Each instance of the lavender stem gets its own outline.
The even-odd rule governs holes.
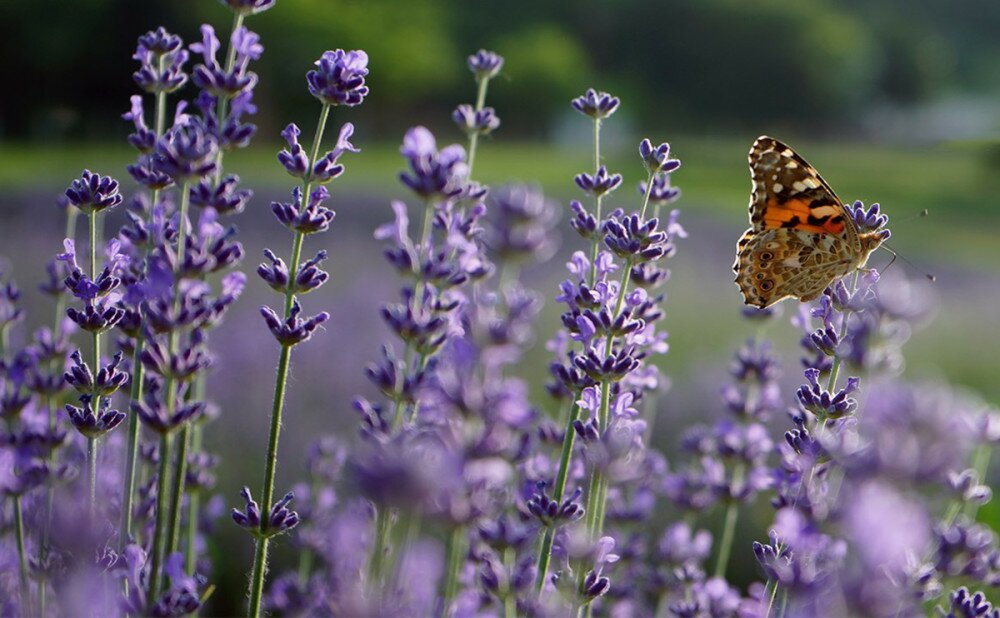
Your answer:
[[[96,503],[96,485],[97,437],[87,437],[87,463],[86,474],[88,493],[88,511],[91,517],[95,515]],[[90,213],[89,220],[90,262],[90,281],[97,281],[97,211]],[[92,337],[92,365],[95,376],[100,369],[100,353],[101,349],[100,332],[94,331]],[[95,392],[92,401],[93,409],[97,414],[100,410],[100,395]]]
[[[156,514],[153,542],[153,552],[151,566],[149,573],[149,592],[147,596],[149,604],[154,603],[159,596],[161,588],[161,572],[166,539],[165,534],[165,524],[168,514],[166,498],[168,490],[169,462],[169,454],[172,449],[172,433],[165,433],[161,436],[159,448],[159,461],[157,481],[157,491]]]
[[[600,168],[600,137],[601,119],[596,116],[593,120],[594,165],[595,172]],[[599,235],[595,234],[592,240],[591,259],[591,268],[590,283],[592,287],[596,283],[597,271],[597,266],[596,266],[600,243]],[[602,202],[603,194],[597,193],[595,197],[595,218],[599,226],[602,219]]]
[[[187,454],[190,438],[190,422],[185,422],[181,430],[175,463],[167,533],[166,552],[171,553],[177,550],[179,541],[179,532],[187,462]],[[180,187],[180,199],[177,250],[179,270],[186,254],[187,246],[187,220],[190,201],[189,183],[185,182]],[[168,410],[173,412],[176,406],[176,400],[180,386],[175,378],[169,377],[167,381]],[[169,350],[171,355],[176,354],[179,344],[177,331],[172,331],[169,340]],[[175,304],[180,304],[180,272],[175,272]]]
[[[265,510],[270,509],[273,496],[278,447],[286,384],[291,352],[291,345],[282,345],[278,363],[270,423],[268,454],[266,459],[261,502]],[[251,575],[250,590],[249,616],[255,617],[260,615],[267,561],[269,537],[262,535],[257,538],[254,563]],[[303,244],[304,232],[298,231],[295,236],[289,267],[289,286],[285,294],[285,319],[290,316],[295,299],[294,288]],[[313,141],[307,170],[311,170],[317,159],[331,105],[324,102],[321,111]],[[311,186],[311,172],[306,173],[302,195],[304,200],[308,200]],[[267,518],[262,518],[261,526],[262,532],[267,525]]]
[[[29,599],[28,571],[25,548],[24,533],[24,527],[21,496],[17,495],[13,498],[14,506],[15,531],[18,555],[19,571],[20,599],[23,604],[22,611],[30,606]]]
[[[484,108],[488,85],[490,80],[488,76],[477,77],[477,97],[475,111],[479,112]],[[479,135],[479,131],[473,131],[469,137],[469,151],[467,160],[468,166],[468,178],[472,180],[472,175]]]

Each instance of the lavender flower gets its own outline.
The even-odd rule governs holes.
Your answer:
[[[354,106],[361,104],[368,93],[368,88],[365,84],[365,78],[368,73],[368,55],[359,49],[348,52],[338,49],[326,52],[315,62],[317,69],[309,71],[306,77],[311,94],[326,105],[335,106],[339,105]]]
[[[426,128],[417,126],[407,131],[400,151],[406,159],[411,171],[400,174],[400,179],[406,186],[425,199],[445,199],[456,196],[461,192],[467,169],[465,162],[465,151],[461,146],[451,145],[438,152],[434,136]]]
[[[183,71],[183,65],[187,62],[188,52],[182,48],[183,44],[181,38],[168,32],[164,28],[160,27],[139,37],[136,51],[132,57],[140,63],[140,67],[133,75],[133,79],[141,89],[154,93],[167,93],[179,90],[187,81],[187,76]]]
[[[117,206],[122,203],[123,198],[119,192],[119,186],[117,181],[110,177],[92,173],[88,170],[84,170],[80,179],[73,181],[65,193],[69,203],[89,215]]]
[[[579,112],[595,119],[604,119],[614,114],[617,110],[620,104],[620,99],[605,92],[598,92],[591,88],[587,90],[585,94],[572,100],[571,105]]]
[[[496,76],[502,68],[504,63],[503,57],[491,51],[481,49],[468,57],[467,62],[469,68],[474,74],[478,80],[490,79]]]
[[[469,135],[474,133],[480,135],[487,135],[500,126],[500,120],[495,114],[495,110],[490,107],[484,107],[483,109],[477,110],[470,105],[463,104],[456,107],[452,114],[452,118],[458,128]]]
[[[275,5],[276,0],[218,0],[223,4],[229,7],[235,13],[242,16],[257,14],[266,11]]]

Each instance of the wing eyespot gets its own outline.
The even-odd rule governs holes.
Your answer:
[[[773,281],[769,280],[764,280],[759,285],[760,289],[766,292],[770,291],[774,286]]]
[[[766,261],[770,261],[774,256],[772,255],[774,254],[769,251],[765,251],[759,254],[759,256],[760,260],[766,262]]]

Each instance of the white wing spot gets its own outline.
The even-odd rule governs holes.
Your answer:
[[[792,184],[792,188],[797,192],[803,192],[807,189],[807,185],[801,181],[796,181]]]
[[[812,177],[808,177],[802,181],[805,186],[809,188],[814,189],[820,187],[820,183],[816,179]]]
[[[786,168],[789,169],[798,169],[798,164],[793,160],[791,160],[786,163]]]
[[[773,191],[777,193],[779,193],[784,189],[783,185],[779,183],[775,183],[773,186]]]

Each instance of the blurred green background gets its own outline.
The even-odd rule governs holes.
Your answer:
[[[994,404],[1000,402],[1000,274],[1000,6],[995,0],[938,1],[866,0],[527,1],[480,3],[439,0],[279,0],[275,9],[247,21],[265,45],[256,97],[260,133],[251,148],[227,157],[227,167],[258,194],[239,222],[250,272],[266,245],[285,255],[289,239],[269,215],[268,201],[285,197],[292,183],[275,161],[280,128],[293,120],[310,133],[319,108],[305,88],[304,73],[326,48],[363,48],[370,54],[370,96],[360,108],[335,111],[334,123],[353,121],[361,154],[344,158],[348,172],[331,187],[338,221],[320,241],[331,253],[331,284],[306,299],[307,310],[330,309],[334,317],[323,335],[297,353],[279,478],[287,486],[302,474],[299,455],[318,433],[353,434],[357,422],[348,405],[354,394],[368,392],[361,371],[387,334],[376,316],[379,304],[395,297],[395,282],[370,231],[391,217],[388,200],[408,195],[394,180],[402,165],[397,148],[406,127],[424,123],[444,142],[465,140],[449,121],[452,107],[475,97],[464,57],[483,46],[507,57],[503,73],[491,83],[488,101],[504,122],[495,135],[481,143],[475,175],[490,185],[514,179],[538,183],[561,205],[579,196],[571,177],[591,169],[590,125],[567,102],[590,86],[620,95],[622,108],[604,127],[604,160],[626,183],[609,201],[627,209],[638,204],[634,189],[643,172],[635,150],[641,137],[670,142],[684,166],[673,178],[683,190],[681,221],[691,233],[672,262],[666,309],[672,351],[661,362],[674,387],[659,403],[656,444],[671,450],[683,426],[722,414],[717,394],[730,354],[754,329],[739,318],[740,301],[730,271],[736,238],[745,227],[749,181],[745,155],[754,138],[765,133],[788,142],[816,166],[844,200],[880,201],[891,218],[892,245],[914,264],[897,261],[888,271],[889,280],[912,282],[914,297],[936,308],[906,347],[906,378],[947,381],[976,390]],[[0,267],[18,277],[30,311],[29,327],[49,322],[51,310],[33,284],[43,277],[43,260],[61,250],[62,225],[53,200],[84,166],[117,176],[132,190],[124,166],[134,157],[124,140],[135,38],[160,23],[192,43],[203,20],[228,33],[228,12],[213,0],[81,0],[0,2],[0,67],[10,84],[0,98],[0,256]],[[220,362],[209,388],[224,412],[207,437],[209,447],[224,454],[218,489],[232,505],[240,484],[256,481],[256,462],[236,466],[239,454],[264,449],[274,346],[256,314],[258,305],[274,300],[265,286],[255,279],[218,336]],[[562,250],[549,263],[525,272],[526,281],[547,299],[537,342],[523,366],[525,376],[541,376],[549,359],[543,343],[558,326],[555,292],[566,256],[582,243],[564,223]],[[220,599],[238,600],[251,547],[238,532],[223,524],[218,552],[233,562],[220,572]],[[783,319],[767,331],[785,355],[788,402],[800,377],[794,351],[799,334]],[[759,519],[741,522],[741,539],[759,538],[771,512],[761,500]],[[754,573],[746,543],[734,557],[747,581]],[[547,405],[539,379],[532,380],[538,403]],[[879,252],[871,263],[882,268],[891,256]],[[925,271],[938,276],[933,286],[922,278]],[[796,309],[786,302],[785,319]]]

